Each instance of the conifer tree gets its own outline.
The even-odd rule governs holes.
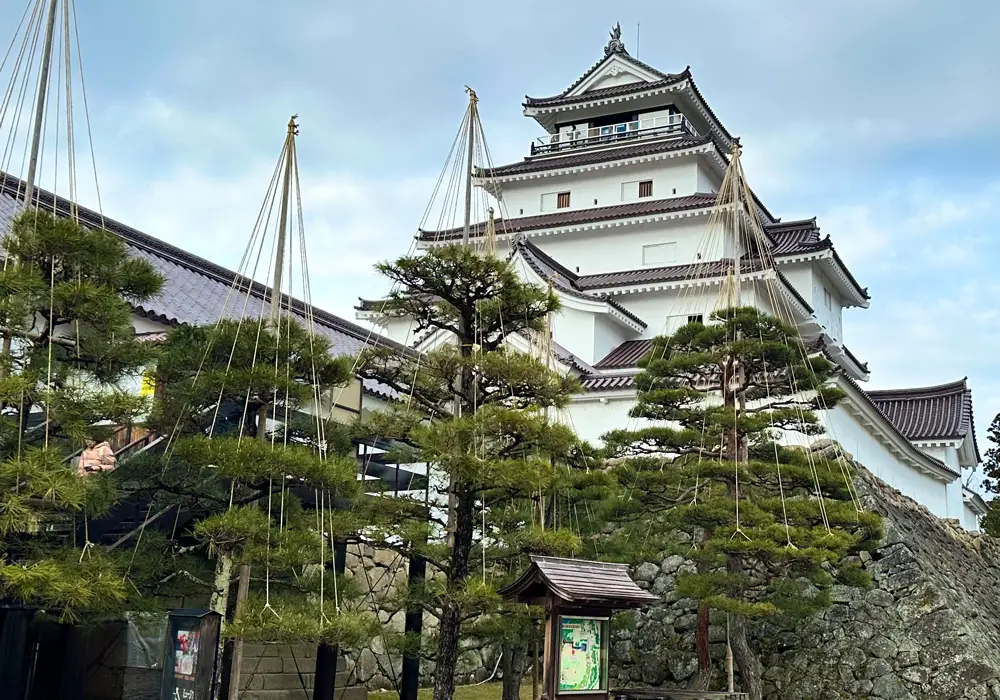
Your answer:
[[[1000,537],[1000,414],[998,414],[992,422],[988,430],[988,439],[992,446],[986,452],[983,464],[985,478],[983,484],[986,490],[995,495],[989,503],[989,510],[981,525],[983,531],[996,537]]]
[[[143,399],[128,390],[126,383],[137,378],[151,359],[153,348],[135,338],[130,305],[139,305],[157,294],[164,280],[147,261],[130,258],[121,240],[106,231],[92,230],[47,212],[31,210],[18,215],[2,243],[7,258],[0,276],[0,330],[6,350],[0,356],[0,533],[3,545],[0,567],[0,595],[58,612],[64,620],[119,610],[129,593],[114,555],[100,548],[72,549],[73,524],[102,512],[115,497],[107,474],[79,475],[72,455],[89,439],[108,439],[115,426],[130,425],[146,407]]]
[[[872,546],[880,528],[877,516],[857,510],[847,464],[816,461],[810,453],[777,445],[781,433],[815,435],[824,432],[814,410],[835,405],[843,393],[827,384],[834,366],[822,357],[807,356],[794,328],[751,307],[717,310],[707,324],[693,321],[670,336],[657,338],[636,379],[640,397],[632,415],[652,423],[635,431],[613,431],[604,437],[610,457],[623,458],[615,473],[630,492],[613,517],[653,548],[670,549],[694,558],[698,570],[677,575],[677,593],[700,601],[697,646],[702,683],[711,664],[708,652],[708,612],[714,608],[730,615],[731,644],[742,687],[753,700],[761,699],[761,667],[748,642],[748,625],[770,616],[807,614],[829,603],[824,590],[837,581],[864,584],[860,570],[842,561],[857,549]],[[678,533],[689,543],[682,548]]]
[[[184,514],[187,525],[174,532],[166,552],[175,555],[194,545],[215,562],[211,607],[226,615],[232,583],[239,569],[243,575],[253,572],[247,599],[238,616],[226,626],[226,636],[259,641],[312,641],[353,647],[373,633],[373,621],[362,615],[339,614],[332,596],[351,593],[320,570],[333,563],[333,541],[356,534],[359,491],[356,479],[356,465],[344,427],[331,424],[324,414],[332,393],[351,378],[349,360],[331,357],[328,341],[283,318],[280,328],[256,322],[222,321],[213,327],[178,327],[167,336],[155,372],[160,393],[150,423],[159,433],[170,438],[165,454],[131,461],[118,470],[134,495],[152,498],[151,511],[171,507]]]
[[[508,348],[507,341],[512,335],[543,332],[546,317],[559,309],[553,292],[522,282],[509,262],[452,244],[376,266],[396,286],[381,311],[386,317],[413,319],[416,333],[445,330],[454,341],[422,355],[375,347],[364,354],[360,369],[361,375],[398,389],[403,399],[395,411],[370,416],[364,428],[366,434],[399,440],[410,453],[402,461],[429,463],[434,482],[430,491],[448,499],[448,505],[425,507],[423,499],[385,498],[379,510],[378,535],[371,528],[366,533],[382,546],[425,558],[431,570],[419,600],[438,622],[433,700],[452,700],[463,625],[474,618],[502,610],[495,590],[527,563],[526,553],[568,554],[580,550],[581,543],[564,511],[561,519],[550,515],[572,500],[571,491],[586,494],[586,481],[604,478],[601,473],[574,469],[570,461],[578,445],[571,430],[546,416],[549,410],[563,406],[577,386],[575,380],[549,369],[546,363]],[[504,633],[498,629],[491,639],[503,642]],[[483,627],[467,631],[491,636]]]

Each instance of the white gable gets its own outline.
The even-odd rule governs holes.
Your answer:
[[[583,81],[567,94],[567,96],[577,96],[595,90],[619,85],[646,82],[654,82],[660,80],[659,76],[641,68],[619,54],[611,54]]]

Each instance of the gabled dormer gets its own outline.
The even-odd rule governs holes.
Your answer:
[[[619,143],[623,140],[672,137],[685,138],[710,135],[722,152],[728,153],[732,147],[732,137],[710,110],[694,83],[688,68],[679,73],[664,73],[631,56],[622,41],[620,25],[616,25],[604,50],[604,57],[561,93],[545,98],[525,97],[524,115],[534,118],[549,134],[532,145],[532,154],[563,153],[568,149],[585,149]]]

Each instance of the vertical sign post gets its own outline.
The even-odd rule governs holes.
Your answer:
[[[212,611],[196,609],[171,610],[168,620],[168,634],[166,642],[160,700],[211,700],[222,616]]]

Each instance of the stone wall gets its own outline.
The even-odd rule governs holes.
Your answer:
[[[377,550],[367,546],[351,544],[348,548],[345,571],[347,576],[354,579],[362,591],[370,591],[362,605],[378,616],[383,625],[383,633],[358,653],[348,655],[348,669],[357,683],[371,689],[398,689],[402,668],[402,660],[398,651],[387,651],[399,647],[393,643],[403,633],[405,614],[399,603],[406,590],[408,573],[408,560],[394,552]],[[496,651],[489,649],[481,649],[464,639],[463,650],[459,657],[456,679],[458,685],[480,682],[490,677],[497,665]],[[434,664],[432,658],[421,662],[421,685],[428,686],[433,683]],[[423,632],[425,640],[435,632],[436,619],[426,613],[423,618]],[[501,677],[498,669],[495,676]]]
[[[766,697],[784,700],[831,700],[843,698],[1000,700],[1000,541],[964,531],[957,522],[944,521],[878,479],[857,464],[856,486],[866,509],[884,515],[886,534],[878,549],[862,557],[862,565],[873,576],[874,586],[867,590],[839,587],[833,590],[833,605],[812,619],[785,625],[771,623],[757,627],[753,641],[764,667]],[[636,566],[632,573],[639,585],[660,596],[661,603],[643,611],[617,619],[613,627],[612,686],[686,687],[697,668],[694,647],[697,603],[680,597],[673,588],[678,574],[694,568],[690,562],[676,555]],[[407,562],[397,554],[350,546],[346,567],[363,589],[373,591],[364,604],[379,615],[386,633],[346,661],[353,680],[371,689],[396,688],[401,672],[399,653],[387,651],[393,635],[402,633],[404,613],[395,602],[406,586]],[[460,658],[459,685],[500,677],[495,650],[467,648]],[[725,615],[713,613],[710,640],[720,682],[724,673],[726,629]],[[421,685],[429,685],[433,679],[433,661],[421,664]],[[425,614],[424,635],[432,635],[436,620]],[[825,440],[814,449],[828,451],[837,447]]]
[[[879,549],[861,558],[875,585],[867,591],[838,586],[833,593],[834,605],[807,622],[760,626],[754,642],[763,664],[766,697],[787,700],[831,700],[841,698],[881,698],[887,700],[1000,699],[1000,541],[964,531],[956,521],[942,521],[858,465],[857,487],[866,509],[884,515],[886,535]],[[673,587],[677,574],[692,566],[680,556],[640,564],[633,572],[640,585],[661,596],[662,603],[635,615],[631,624],[617,624],[612,648],[613,678],[617,685],[685,686],[698,668],[693,648],[697,606],[694,600],[679,599]],[[714,614],[710,631],[713,653],[722,677],[725,655],[725,615]],[[816,449],[832,450],[829,441]]]
[[[239,697],[243,700],[311,700],[313,696],[316,656],[316,647],[311,645],[269,644],[245,644],[241,672]],[[351,679],[346,661],[341,657],[338,662],[338,671],[336,681],[336,700],[365,700],[367,696],[366,688],[349,686]]]

